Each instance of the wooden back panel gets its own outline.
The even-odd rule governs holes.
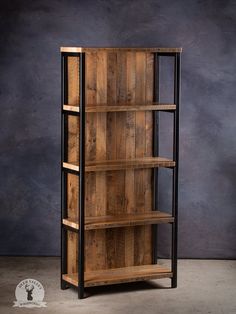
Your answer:
[[[86,52],[86,103],[97,105],[107,103],[111,105],[126,103],[130,104],[146,102],[153,102],[153,56],[152,52],[112,51]],[[152,112],[130,112],[86,113],[86,160],[125,159],[148,156],[152,156],[152,137],[153,125]],[[85,216],[91,216],[114,215],[124,213],[134,213],[152,210],[152,169],[125,170],[101,172],[86,172],[86,205]],[[94,270],[146,264],[152,264],[152,248],[151,225],[141,226],[85,231],[85,270]],[[68,57],[68,105],[79,105],[79,57]],[[71,115],[68,119],[68,162],[74,162],[79,160],[79,118]],[[78,177],[68,173],[68,216],[72,218],[78,218]],[[68,231],[68,273],[77,272],[77,235]]]

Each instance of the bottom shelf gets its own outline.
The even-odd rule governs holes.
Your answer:
[[[138,281],[153,279],[164,278],[171,278],[173,275],[169,268],[158,265],[150,265],[132,266],[128,267],[111,269],[85,272],[85,277],[84,275],[85,283],[85,287],[106,285]],[[62,279],[75,286],[78,286],[78,273],[73,273],[71,274],[63,274]]]

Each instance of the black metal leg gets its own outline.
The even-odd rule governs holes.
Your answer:
[[[177,265],[178,243],[178,238],[177,240],[178,232],[178,180],[179,146],[179,115],[180,93],[180,79],[181,81],[180,72],[181,61],[180,58],[180,53],[175,53],[175,67],[174,72],[175,76],[174,81],[174,101],[176,105],[176,110],[174,113],[174,123],[173,146],[173,159],[176,163],[176,165],[173,169],[173,181],[172,185],[173,191],[172,196],[173,194],[172,203],[172,214],[175,218],[174,223],[172,223],[172,268],[173,276],[171,284],[172,288],[177,288]]]
[[[158,53],[154,53],[154,76],[153,101],[159,103],[160,101],[159,75],[160,71],[159,70],[159,57]],[[153,115],[153,155],[154,157],[158,157],[159,153],[159,112],[154,110]],[[154,168],[153,173],[153,202],[154,210],[158,210],[158,168]],[[157,252],[158,228],[157,224],[152,226],[153,244],[153,264],[157,264]]]
[[[66,230],[63,228],[62,219],[67,217],[67,195],[66,191],[67,187],[67,175],[63,169],[63,161],[66,161],[67,155],[67,139],[65,131],[67,127],[67,117],[63,113],[63,105],[67,100],[67,91],[68,81],[67,68],[68,70],[67,63],[67,56],[62,53],[61,60],[61,111],[62,109],[61,115],[61,289],[66,289],[67,287],[65,282],[62,278],[62,275],[66,273],[67,271],[67,237]]]
[[[78,252],[79,269],[78,274],[78,296],[80,299],[84,297],[84,208],[85,186],[85,53],[80,53],[80,95],[80,136],[79,134],[80,142],[80,146],[79,169],[79,188],[80,186],[79,195],[79,238],[78,245],[79,243]]]
[[[61,289],[64,290],[68,288],[70,288],[69,287],[66,282],[62,278],[62,274],[68,273],[67,272],[67,255],[66,257],[67,251],[67,233],[66,229],[62,226],[61,231],[62,235],[61,240],[62,249],[61,260],[61,266],[62,264],[61,271]]]

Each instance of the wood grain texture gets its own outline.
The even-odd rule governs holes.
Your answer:
[[[169,268],[157,265],[144,265],[140,266],[135,266],[120,268],[110,269],[101,271],[97,271],[85,272],[85,287],[106,285],[111,284],[115,284],[127,282],[132,282],[137,281],[154,279],[163,278],[171,278],[173,275]],[[72,284],[78,287],[78,274],[69,274],[63,275],[63,279]]]
[[[78,256],[77,252],[78,248],[78,234],[72,231],[67,230],[67,272],[70,273],[74,273],[78,272]]]
[[[117,99],[117,56],[116,52],[108,52],[107,55],[107,103],[108,101],[107,107],[110,107],[110,103],[116,103]],[[110,113],[108,110],[107,117],[107,135],[106,139],[107,153],[107,160],[111,160],[116,159],[117,140],[116,133],[116,112]],[[117,188],[116,173],[112,171],[107,174],[107,186],[106,190],[107,196],[107,215],[112,215],[116,212],[117,208]],[[116,246],[117,242],[116,231],[113,229],[106,229],[106,264],[107,268],[112,268],[116,267],[116,259],[113,257],[116,256]],[[99,107],[103,107],[101,103]]]
[[[93,53],[87,54],[86,59],[86,101],[92,105],[96,105],[97,101],[97,52]],[[96,160],[96,136],[97,132],[96,129],[97,117],[96,113],[90,113],[88,116],[86,113],[86,125],[85,134],[86,138],[85,141],[86,145],[85,146],[86,150],[85,152],[86,160],[91,161]],[[90,217],[95,215],[96,191],[96,172],[86,172],[85,177],[85,218]],[[96,242],[97,234],[96,230],[85,233],[85,271],[89,271],[97,268],[95,257],[96,252]]]
[[[128,105],[123,107],[127,107],[126,120],[125,132],[126,140],[126,158],[129,160],[135,158],[135,112],[130,111],[131,108],[133,108],[135,101],[135,76],[136,71],[135,52],[127,52],[127,71],[126,75],[127,79],[127,91],[126,89],[127,97],[127,101]],[[134,169],[126,169],[125,176],[125,206],[127,214],[135,214],[135,188],[134,173]],[[134,265],[134,247],[135,243],[134,234],[135,228],[125,228],[125,265],[130,266]]]
[[[126,74],[127,64],[127,55],[124,51],[117,53],[117,77],[116,96],[117,104],[121,105],[127,101],[127,78]],[[126,160],[126,138],[125,134],[126,120],[126,112],[116,112],[116,158]],[[126,187],[125,182],[125,171],[126,170],[122,169],[114,174],[116,183],[115,195],[116,197],[116,207],[115,212],[117,215],[126,213],[125,202],[125,191]],[[126,233],[124,229],[122,233],[119,229],[115,229],[115,244],[116,252],[115,267],[125,267],[125,237]]]
[[[146,54],[141,52],[136,52],[136,83],[135,99],[137,103],[145,102],[145,91],[146,69]],[[146,140],[145,127],[145,113],[141,112],[137,112],[136,114],[135,135],[135,158],[144,158],[145,154],[145,146]],[[135,170],[135,199],[136,203],[135,206],[137,212],[145,212],[145,182],[146,172],[143,168],[139,168]],[[140,265],[145,264],[144,256],[145,251],[144,249],[146,244],[144,243],[145,239],[145,226],[137,226],[135,229],[134,239],[135,237],[134,254],[134,265]]]
[[[107,56],[106,52],[102,51],[101,53],[97,53],[97,64],[96,68],[97,76],[96,85],[97,83],[96,98],[96,104],[107,102]],[[94,205],[95,215],[98,216],[106,215],[107,201],[107,196],[106,192],[107,180],[105,170],[100,172],[96,173],[95,180],[96,178],[96,202]],[[96,113],[96,159],[97,161],[106,159],[106,134],[107,130],[106,119],[106,113]],[[96,249],[94,255],[94,259],[96,259],[96,264],[90,267],[94,270],[97,269],[106,269],[106,230],[96,230],[96,235],[94,241],[96,244]]]
[[[151,53],[145,53],[145,97],[145,102],[147,103],[153,101],[153,86],[154,80],[153,75],[154,55]],[[150,158],[153,153],[153,112],[145,111],[145,158]],[[152,210],[153,208],[153,178],[152,174],[154,169],[144,169],[144,182],[145,204],[145,211]],[[152,264],[152,255],[149,253],[152,252],[152,230],[151,226],[144,226],[144,264]]]

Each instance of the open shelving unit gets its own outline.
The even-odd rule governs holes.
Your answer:
[[[84,298],[84,288],[88,287],[162,278],[170,278],[172,287],[177,287],[177,242],[178,210],[178,173],[179,121],[181,48],[99,48],[61,47],[62,96],[61,105],[61,246],[61,289],[71,286],[78,288],[78,298]],[[160,103],[160,74],[159,63],[160,57],[172,57],[174,66],[174,103]],[[164,111],[173,115],[173,158],[159,157],[159,113]],[[157,262],[157,224],[170,224],[172,233],[171,250],[171,263],[169,267],[161,265]],[[172,173],[172,211],[159,210],[159,182],[158,169],[161,167],[169,169]]]

